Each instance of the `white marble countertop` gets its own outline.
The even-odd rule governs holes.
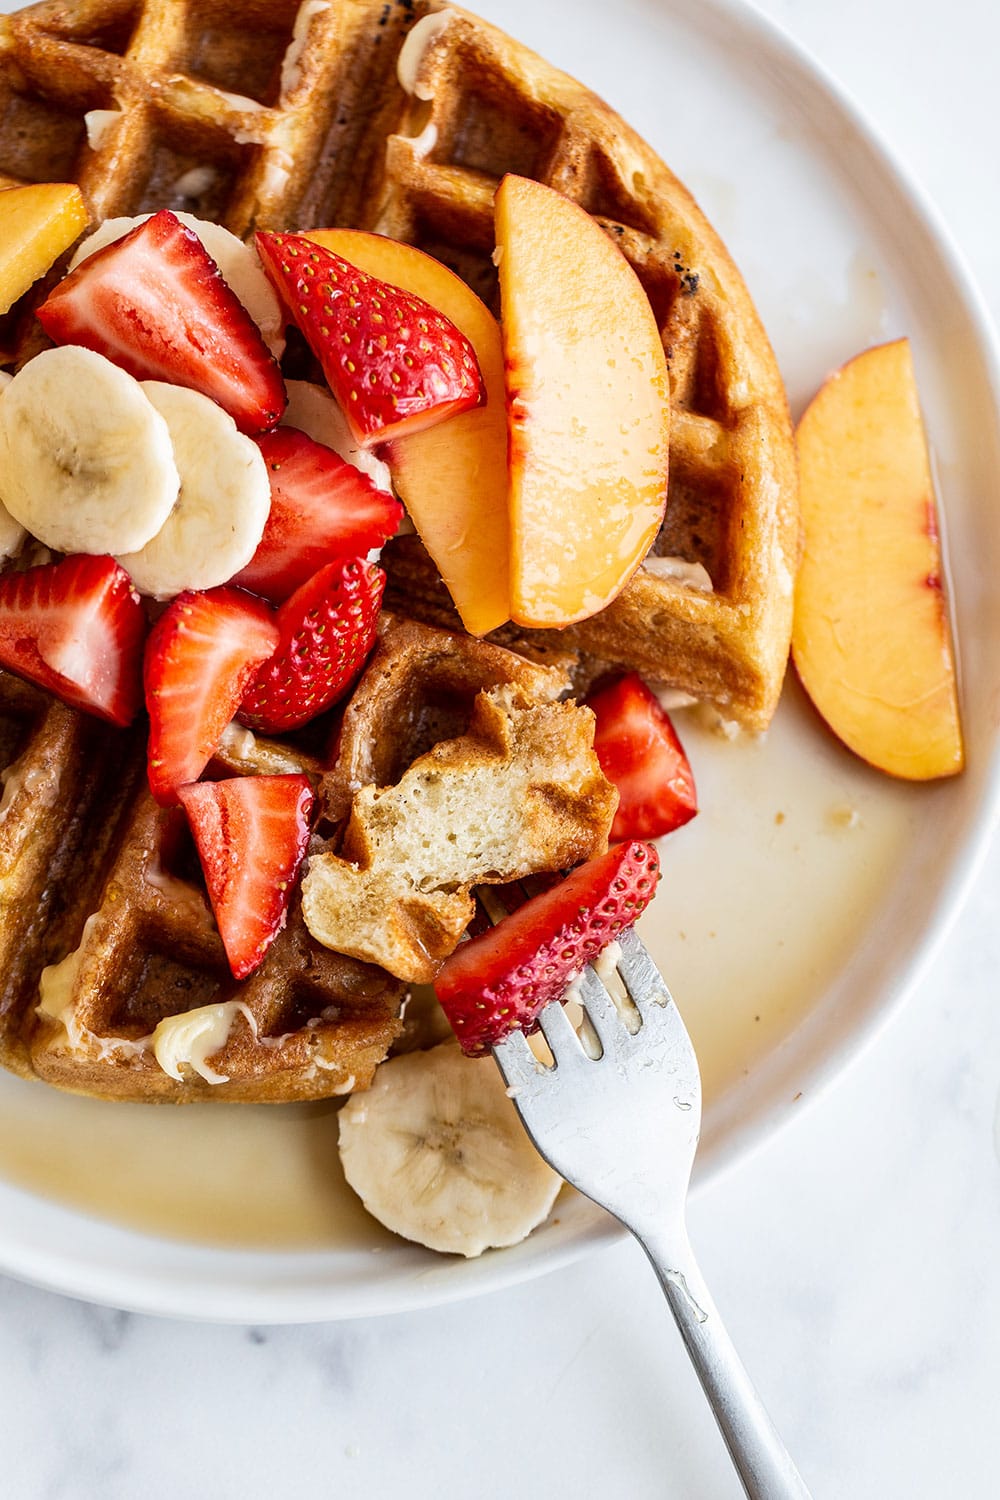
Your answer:
[[[0,1278],[0,1409],[4,1414],[0,1489],[14,1500],[153,1500],[169,1496],[407,1495],[412,1500],[621,1493],[633,1500],[736,1496],[740,1490],[641,1251],[625,1243],[523,1287],[431,1312],[337,1325],[264,1329],[175,1323],[100,1309]],[[963,912],[906,1005],[862,1057],[801,1118],[694,1197],[690,1234],[737,1346],[816,1496],[872,1500],[996,1494],[996,1402],[1000,1368],[1000,1172],[995,1132],[1000,1074],[1000,1013],[995,994],[1000,955],[1000,846],[994,844]],[[762,7],[819,57],[861,104],[942,210],[998,318],[1000,314],[1000,215],[997,168],[1000,11],[990,0],[763,0]]]

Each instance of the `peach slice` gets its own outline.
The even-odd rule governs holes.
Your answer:
[[[844,744],[875,767],[901,778],[923,780],[959,773],[964,761],[953,648],[945,597],[934,487],[908,341],[903,339],[867,350],[846,364],[825,383],[802,417],[797,433],[805,548],[796,588],[792,649],[796,669],[815,707]]]
[[[507,439],[502,348],[499,327],[489,310],[461,279],[433,257],[416,248],[370,232],[344,229],[310,230],[308,237],[365,271],[417,295],[446,315],[472,343],[483,373],[487,396],[485,405],[456,415],[432,428],[391,440],[384,451],[396,486],[417,531],[448,588],[466,631],[479,637],[509,619],[507,475]]]
[[[495,201],[510,446],[511,617],[522,626],[561,627],[597,613],[616,597],[645,556],[661,525],[667,493],[669,429],[669,384],[665,355],[650,304],[630,265],[598,224],[579,206],[545,185],[509,174],[502,180]]]
[[[41,183],[7,189],[0,192],[0,313],[5,312],[35,283],[72,244],[90,221],[80,189],[73,184]]]

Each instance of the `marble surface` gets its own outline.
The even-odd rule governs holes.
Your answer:
[[[3,1493],[19,1500],[153,1500],[182,1493],[227,1497],[405,1494],[413,1500],[562,1493],[721,1500],[741,1493],[641,1252],[626,1242],[529,1285],[433,1312],[337,1325],[266,1329],[173,1323],[101,1309],[0,1279],[0,1393]],[[854,1066],[792,1125],[703,1189],[691,1204],[691,1235],[730,1330],[815,1495],[863,1500],[995,1495],[995,1413],[1000,1364],[1000,1172],[996,1140],[1000,1063],[1000,1010],[994,1001],[1000,953],[1000,846],[994,841],[964,910],[907,1003]],[[1000,315],[1000,214],[995,193],[1000,13],[989,0],[839,0],[767,0],[761,7],[815,53],[855,96],[938,204],[982,285],[995,317]]]

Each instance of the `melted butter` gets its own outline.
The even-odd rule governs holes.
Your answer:
[[[695,769],[701,812],[692,822],[662,843],[663,880],[641,929],[691,1029],[701,1063],[707,1108],[795,1028],[838,971],[877,910],[880,893],[897,878],[913,831],[925,815],[925,790],[880,776],[843,751],[817,724],[792,679],[767,737],[726,739],[702,724],[696,711],[676,713],[675,722]],[[267,1249],[360,1248],[389,1242],[343,1183],[336,1150],[336,1106],[135,1105],[80,1099],[0,1074],[0,1175],[15,1184],[82,1211],[172,1239]]]
[[[157,1063],[172,1078],[183,1082],[182,1066],[187,1066],[211,1084],[225,1083],[229,1079],[209,1066],[208,1058],[225,1046],[237,1014],[244,1014],[256,1037],[256,1023],[252,1013],[242,1001],[232,1000],[199,1007],[161,1020],[152,1034],[152,1044]]]

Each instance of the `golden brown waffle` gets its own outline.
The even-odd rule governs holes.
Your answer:
[[[310,930],[332,948],[379,964],[408,983],[431,983],[443,959],[453,952],[474,913],[472,886],[504,883],[578,864],[604,851],[619,797],[602,773],[593,749],[594,722],[591,710],[558,699],[568,686],[562,671],[532,665],[494,645],[383,617],[379,644],[346,712],[335,771],[325,779],[327,808],[350,817],[335,846],[311,859],[303,887],[303,911]]]
[[[373,228],[421,246],[459,270],[488,301],[496,303],[492,195],[502,173],[513,171],[545,182],[582,204],[616,240],[647,290],[668,353],[672,391],[671,479],[665,520],[648,562],[609,610],[563,634],[562,645],[588,654],[588,677],[610,662],[713,703],[752,730],[766,727],[775,707],[787,659],[798,529],[793,447],[783,387],[765,334],[734,264],[692,198],[645,143],[598,98],[490,25],[425,0],[127,0],[49,0],[0,22],[0,172],[9,180],[79,180],[95,218],[174,206],[220,220],[236,231],[344,225]],[[439,623],[453,622],[449,602],[419,542],[407,536],[387,549],[394,606]],[[397,61],[406,36],[430,12],[403,60],[408,91],[397,82]],[[693,582],[657,558],[680,558],[705,569]],[[500,638],[514,644],[522,637],[511,627]]]
[[[232,979],[182,812],[158,808],[147,791],[143,737],[112,731],[58,706],[38,707],[26,749],[11,762],[7,819],[24,853],[3,871],[22,927],[8,926],[8,902],[3,911],[4,944],[16,953],[5,973],[3,1062],[65,1089],[115,1098],[180,1101],[200,1098],[265,1102],[311,1099],[366,1086],[398,1031],[402,987],[382,971],[322,948],[307,934],[296,899],[285,927],[254,974],[240,984]],[[250,774],[294,766],[319,778],[318,763],[240,735],[226,760]],[[215,1024],[208,1049],[168,1027],[173,1019],[205,1019],[202,1007],[223,1007],[207,1014]],[[78,810],[67,828],[53,812],[53,802],[64,797]],[[16,683],[9,694],[12,716],[29,690]],[[171,1048],[164,1053],[156,1027],[165,1021]],[[57,833],[33,845],[49,820]],[[199,1056],[212,1076],[196,1071]],[[40,888],[46,900],[32,902]]]
[[[365,1087],[398,1033],[403,985],[371,961],[394,956],[347,941],[333,952],[309,935],[297,893],[286,924],[255,973],[240,984],[232,980],[182,811],[157,807],[146,785],[144,733],[116,731],[69,709],[6,673],[0,673],[4,792],[0,811],[0,1062],[65,1089],[114,1099],[281,1102],[324,1097]],[[473,871],[503,879],[576,862],[603,850],[617,799],[592,756],[592,715],[558,699],[569,683],[564,669],[534,665],[497,646],[383,615],[378,645],[323,759],[287,742],[261,739],[233,725],[215,761],[221,773],[278,774],[303,770],[319,788],[320,813],[309,855],[334,860],[353,824],[354,794],[362,783],[391,787],[438,754],[463,774],[485,770],[491,794],[510,805],[536,796],[538,808],[516,870]],[[434,932],[433,893],[408,891],[406,935],[433,970],[457,941],[473,910],[467,894],[447,893],[461,920]],[[512,695],[532,745],[532,790],[524,792],[522,746],[496,744],[474,729],[489,693]],[[462,837],[478,810],[468,804],[438,832]],[[387,902],[384,929],[393,931],[395,915]],[[326,723],[317,737],[329,744],[333,725]],[[191,1031],[205,1023],[209,1041]]]
[[[40,971],[59,958],[74,944],[79,905],[96,899],[101,867],[122,805],[133,789],[139,764],[137,737],[116,732],[56,702],[50,695],[0,670],[0,895],[0,1064],[27,1077],[31,1075],[30,1039]]]
[[[604,616],[559,635],[536,635],[523,646],[540,660],[619,663],[718,703],[724,712],[756,729],[771,717],[786,659],[797,529],[791,442],[784,398],[772,355],[741,280],[693,201],[655,156],[601,101],[488,25],[452,10],[405,60],[406,89],[396,78],[400,51],[414,25],[439,7],[424,0],[80,0],[50,0],[0,20],[0,182],[79,181],[94,219],[173,207],[218,220],[242,235],[257,227],[352,225],[394,234],[439,255],[495,305],[491,198],[498,179],[510,169],[551,184],[584,205],[619,243],[647,290],[668,350],[674,408],[668,514],[653,553],[704,566],[712,592],[645,568]],[[260,972],[236,992],[175,818],[155,810],[143,786],[141,741],[93,722],[0,675],[1,763],[9,768],[0,822],[0,1062],[69,1088],[124,1098],[308,1098],[364,1082],[395,1033],[398,986],[379,971],[322,951],[306,935],[297,906]],[[399,674],[408,719],[366,750],[364,713],[349,708],[342,743],[377,780],[469,722],[461,665],[442,677]],[[231,1006],[206,1066],[229,1082],[210,1084],[185,1065],[182,1084],[168,1077],[145,1041],[164,1017],[206,1005]],[[451,615],[420,544],[404,537],[387,550],[396,607],[435,622]],[[40,287],[0,322],[2,362],[17,363],[39,347],[32,312]],[[249,773],[294,769],[300,752],[244,740],[229,745],[231,767]],[[331,774],[323,782],[330,847],[336,848],[345,787]],[[47,965],[44,1017],[34,1014],[40,973]]]
[[[772,351],[740,275],[691,196],[642,140],[593,94],[496,30],[455,12],[440,21],[427,21],[408,49],[402,72],[413,94],[397,134],[388,143],[378,229],[421,245],[460,270],[489,301],[494,299],[492,195],[501,176],[510,171],[545,182],[586,208],[618,243],[647,292],[661,331],[670,369],[672,408],[669,494],[664,522],[649,558],[616,602],[597,616],[560,634],[562,642],[587,654],[584,677],[593,678],[605,664],[636,669],[651,680],[708,700],[750,729],[764,729],[774,712],[787,661],[798,538],[796,479],[788,405]],[[448,604],[418,543],[408,536],[390,548],[391,598],[445,620]],[[705,575],[689,573],[657,557],[701,565]],[[498,637],[515,646],[526,637],[510,626]]]

